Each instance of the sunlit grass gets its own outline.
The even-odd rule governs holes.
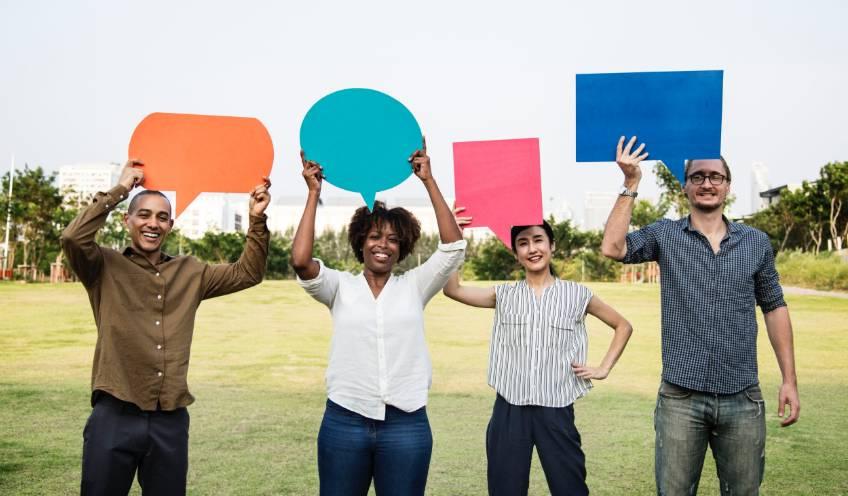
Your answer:
[[[189,382],[198,401],[192,406],[189,494],[317,494],[315,442],[325,400],[323,380],[331,335],[328,310],[305,295],[293,282],[267,282],[248,291],[204,302],[197,317]],[[0,494],[71,494],[78,493],[82,430],[89,411],[90,368],[96,334],[87,297],[81,285],[36,285],[0,284]],[[764,329],[759,340],[760,374],[769,409],[766,475],[762,493],[770,495],[841,494],[848,492],[848,424],[844,413],[848,407],[848,300],[814,296],[788,297],[794,325],[803,410],[801,423],[788,429],[777,428],[776,393],[780,376]],[[634,323],[635,333],[614,373],[576,404],[577,421],[586,451],[590,488],[594,494],[654,494],[652,416],[659,376],[659,296],[657,287],[590,283],[596,295],[610,303]],[[485,429],[495,395],[485,382],[492,311],[464,307],[439,295],[428,305],[426,329],[434,368],[433,387],[428,408],[435,440],[427,492],[437,495],[485,495]],[[605,352],[611,333],[601,322],[590,319],[590,359],[596,363]],[[714,465],[708,460],[701,485],[703,494],[717,494]],[[530,494],[548,494],[543,475],[535,459]]]

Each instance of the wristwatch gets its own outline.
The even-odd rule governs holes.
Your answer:
[[[619,192],[619,196],[631,197],[635,200],[638,196],[638,192],[629,190],[626,186],[622,185],[620,190]]]

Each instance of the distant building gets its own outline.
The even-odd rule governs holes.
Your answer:
[[[794,192],[802,186],[796,183],[796,184],[783,185],[763,191],[759,192],[758,195],[762,200],[764,204],[763,208],[767,208],[773,205],[778,204],[784,192]]]
[[[544,218],[547,219],[552,216],[558,221],[565,221],[567,220],[572,221],[574,216],[573,211],[568,203],[565,199],[551,196],[546,199],[543,203],[543,208]]]
[[[102,191],[107,191],[115,185],[120,177],[121,165],[116,163],[91,163],[87,164],[74,164],[59,166],[58,183],[59,192],[65,197],[65,204],[78,206],[89,202],[95,193]]]
[[[583,228],[586,230],[602,230],[604,227],[613,206],[618,196],[617,192],[586,192],[584,195],[584,219]]]
[[[176,219],[175,226],[185,236],[192,239],[201,238],[207,231],[220,232],[246,232],[248,225],[248,204],[249,198],[247,194],[203,193],[196,197],[192,202]]]
[[[225,232],[245,232],[249,226],[249,196],[244,194],[205,193],[198,196],[176,220],[175,225],[184,236],[194,239],[201,238],[206,231]],[[328,229],[337,230],[347,227],[355,210],[363,205],[362,201],[354,198],[323,198],[316,215],[315,232],[319,234]],[[275,198],[266,210],[268,228],[272,232],[284,233],[290,230],[295,231],[300,221],[305,203],[305,197],[296,197],[290,196]],[[429,233],[439,232],[432,206],[428,199],[389,199],[384,200],[389,208],[396,206],[402,206],[414,214],[421,224],[422,232]]]
[[[768,168],[761,162],[754,162],[751,167],[751,213],[755,213],[769,206],[767,198],[762,196],[761,193],[772,190],[768,177]]]

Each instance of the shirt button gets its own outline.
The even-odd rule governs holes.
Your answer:
[[[155,325],[159,326],[160,325],[160,321],[157,320],[155,323]]]
[[[161,300],[162,299],[162,295],[160,293],[158,296],[157,294],[157,299]]]
[[[159,271],[158,273],[157,271],[156,276],[159,277],[160,275]]]
[[[162,371],[158,371],[157,374],[157,376],[161,377],[163,374],[163,372]]]
[[[160,344],[159,343],[156,347],[157,350],[161,350],[162,349],[162,345]]]

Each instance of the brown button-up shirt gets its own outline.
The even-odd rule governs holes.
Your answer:
[[[128,248],[121,252],[97,245],[94,238],[115,206],[129,196],[127,189],[119,185],[105,193],[97,193],[90,204],[63,230],[61,242],[70,265],[87,290],[98,332],[92,372],[92,392],[101,391],[136,405],[143,410],[173,410],[190,404],[195,400],[188,390],[187,376],[196,310],[202,300],[242,290],[260,283],[264,276],[270,238],[264,217],[251,216],[245,247],[238,261],[231,264],[208,264],[189,256],[172,257],[163,254],[158,263],[152,264],[143,256]]]

